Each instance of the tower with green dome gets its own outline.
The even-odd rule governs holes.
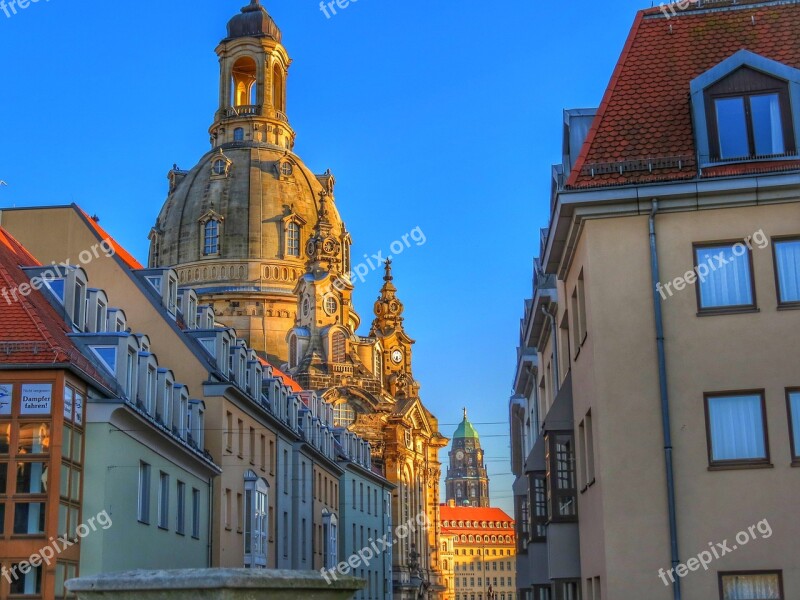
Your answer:
[[[457,506],[489,507],[489,480],[484,460],[484,452],[481,447],[478,432],[469,420],[465,407],[462,420],[452,437],[452,442],[449,454],[449,465],[446,478],[446,494],[448,503],[452,502]]]

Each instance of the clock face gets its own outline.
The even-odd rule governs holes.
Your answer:
[[[392,351],[391,356],[392,361],[396,364],[400,364],[403,360],[403,356],[402,352],[398,349]]]
[[[459,460],[463,460],[464,456],[464,452],[460,450],[456,452],[456,458]]]

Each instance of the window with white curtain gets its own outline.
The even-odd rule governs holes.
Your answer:
[[[779,298],[779,303],[783,305],[800,304],[800,238],[792,239],[776,240],[774,244],[775,264]]]
[[[765,463],[769,461],[765,416],[764,395],[760,392],[738,394],[712,395],[706,397],[706,406],[710,461],[712,465],[723,465],[733,463],[751,463],[756,462]]]
[[[755,296],[752,271],[751,252],[743,243],[729,244],[695,245],[695,263],[698,275],[698,294],[700,311],[736,310],[755,307]]]
[[[754,572],[752,573],[721,573],[720,578],[721,600],[783,600],[785,597],[783,593],[782,574],[778,572]]]
[[[796,389],[787,391],[787,398],[790,423],[790,430],[792,446],[792,456],[795,463],[800,462],[800,389]]]

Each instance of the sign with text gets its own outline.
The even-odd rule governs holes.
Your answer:
[[[73,421],[73,393],[71,388],[65,386],[64,397],[64,416],[65,420],[69,421]]]
[[[0,384],[0,415],[11,415],[11,407],[13,388],[13,384]]]
[[[20,409],[20,414],[25,415],[47,415],[51,414],[52,402],[52,384],[23,384],[22,387]]]

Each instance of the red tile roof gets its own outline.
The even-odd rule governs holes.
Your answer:
[[[283,383],[287,386],[294,392],[300,392],[304,391],[301,385],[288,375],[262,358],[257,358],[264,367],[270,366],[272,369],[274,377],[281,379]]]
[[[513,523],[514,519],[507,514],[502,509],[493,507],[452,507],[443,503],[440,507],[440,518],[442,522],[447,521],[476,521],[480,522],[484,521]]]
[[[0,226],[0,365],[7,366],[45,365],[59,363],[72,363],[89,376],[106,385],[92,365],[77,349],[67,335],[71,331],[40,291],[31,289],[28,295],[21,294],[19,287],[23,284],[30,284],[30,280],[20,267],[40,266],[39,262],[6,230]]]
[[[75,206],[90,226],[99,235],[101,239],[107,242],[114,250],[116,255],[131,269],[136,270],[145,268],[124,248],[102,228],[101,228],[97,222],[80,208]]]
[[[568,187],[576,188],[690,179],[698,176],[690,100],[690,82],[742,49],[800,69],[800,0],[725,0],[681,11],[676,7],[676,15],[668,19],[658,7],[639,12],[584,145],[567,182]],[[775,163],[749,163],[724,166],[720,171],[703,172],[703,176],[736,175],[798,167],[795,160]],[[651,172],[645,167],[620,173],[613,165],[627,161],[645,161],[646,166],[650,159],[659,160],[660,165]]]

